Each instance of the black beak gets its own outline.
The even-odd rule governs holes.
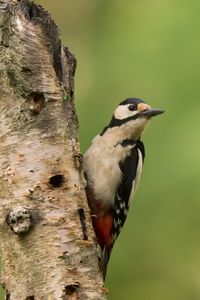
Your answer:
[[[147,109],[149,110],[145,110],[140,113],[141,115],[142,116],[146,116],[144,117],[150,118],[161,114],[165,112],[164,110],[156,109]]]

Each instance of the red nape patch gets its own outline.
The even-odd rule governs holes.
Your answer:
[[[100,216],[96,216],[92,218],[93,224],[94,229],[96,234],[97,240],[100,245],[102,249],[106,246],[104,245],[111,246],[112,242],[111,237],[112,228],[113,220],[113,216],[110,214],[106,214],[108,215]]]

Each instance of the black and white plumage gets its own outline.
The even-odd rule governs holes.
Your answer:
[[[133,98],[129,98],[119,104],[115,111],[113,116],[108,126],[103,129],[102,133],[95,137],[90,147],[84,155],[84,162],[83,166],[87,181],[87,185],[86,189],[88,201],[90,207],[94,230],[96,234],[97,240],[102,250],[102,254],[101,267],[105,279],[107,266],[113,245],[123,226],[127,216],[131,201],[134,196],[136,190],[140,179],[145,153],[144,145],[141,139],[141,135],[145,128],[151,118],[164,112],[163,110],[153,109],[141,99]]]

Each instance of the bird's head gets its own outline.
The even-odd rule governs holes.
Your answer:
[[[128,133],[129,137],[135,140],[139,138],[144,130],[150,119],[153,117],[161,114],[164,113],[164,110],[156,109],[151,108],[146,102],[140,99],[136,98],[128,98],[119,104],[114,113],[110,123],[104,130],[102,133],[103,134],[110,128],[118,128],[124,130],[125,133]]]

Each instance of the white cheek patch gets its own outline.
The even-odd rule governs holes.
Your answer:
[[[138,113],[137,109],[136,111],[131,111],[127,108],[131,105],[127,104],[125,105],[119,105],[115,111],[114,113],[114,117],[117,119],[121,120],[129,117],[132,116],[136,115]]]

